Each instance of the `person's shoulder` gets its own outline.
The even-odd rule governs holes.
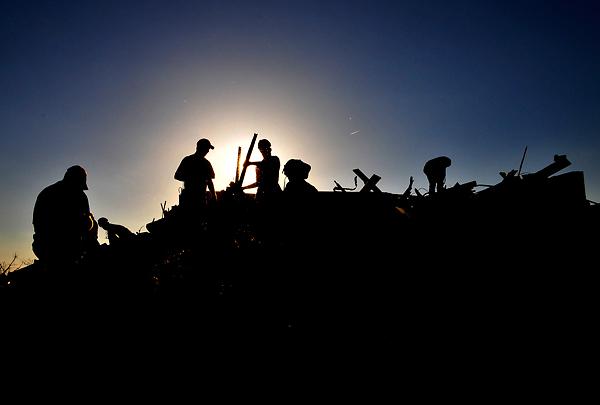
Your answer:
[[[180,163],[179,168],[182,169],[188,166],[195,160],[194,157],[196,155],[188,155],[183,158]]]
[[[302,182],[302,190],[306,192],[314,192],[319,191],[313,185],[306,181],[307,180],[302,179],[301,184]]]
[[[63,181],[61,180],[60,180],[56,182],[45,187],[39,194],[39,196],[45,196],[61,191],[64,187]]]
[[[212,166],[209,160],[204,156],[198,158],[198,162],[200,162],[205,165],[208,166],[212,167]]]

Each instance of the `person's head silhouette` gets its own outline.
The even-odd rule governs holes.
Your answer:
[[[271,143],[266,139],[261,139],[258,143],[258,148],[261,153],[263,157],[267,157],[271,155]]]
[[[214,147],[208,139],[204,138],[201,138],[197,143],[196,148],[196,152],[205,155],[207,154],[209,150],[214,149]]]
[[[63,180],[69,186],[74,188],[84,190],[88,190],[87,181],[87,174],[84,168],[78,165],[70,166],[65,173]]]
[[[109,223],[108,219],[104,217],[102,217],[97,220],[98,225],[102,228],[105,229]]]
[[[291,159],[284,165],[283,172],[290,180],[304,180],[308,178],[309,173],[311,169],[310,165],[298,159]]]

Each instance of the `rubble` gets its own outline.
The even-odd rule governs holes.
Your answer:
[[[101,302],[146,303],[149,313],[191,314],[208,310],[231,328],[298,328],[344,330],[367,327],[386,332],[401,318],[414,326],[427,316],[449,327],[502,322],[508,317],[524,322],[522,310],[529,314],[533,301],[555,307],[554,293],[573,300],[566,307],[578,311],[582,292],[572,284],[588,270],[594,241],[587,235],[598,227],[598,206],[586,199],[583,172],[557,173],[570,165],[565,156],[556,156],[551,164],[532,174],[504,173],[499,183],[476,192],[477,181],[457,184],[433,195],[395,194],[382,191],[375,184],[381,178],[375,173],[369,178],[358,169],[353,170],[365,184],[358,192],[338,185],[332,190],[298,196],[280,193],[275,200],[263,206],[237,188],[220,191],[218,201],[193,215],[161,205],[163,218],[146,224],[147,231],[116,246],[104,245],[75,265],[53,270],[38,262],[5,276],[0,284],[1,295],[46,300],[76,298],[81,305]]]

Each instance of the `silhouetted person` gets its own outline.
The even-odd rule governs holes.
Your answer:
[[[244,165],[256,165],[256,182],[246,186],[242,187],[242,189],[247,189],[257,187],[256,200],[259,202],[263,201],[268,198],[268,196],[282,191],[278,183],[279,177],[280,161],[278,157],[271,154],[271,143],[266,139],[261,139],[258,143],[258,148],[263,156],[263,160],[259,162],[249,162]]]
[[[59,265],[66,265],[74,263],[80,259],[85,253],[98,245],[97,236],[98,225],[90,212],[88,198],[84,191],[88,189],[87,184],[87,172],[80,166],[73,166],[67,169],[63,179],[47,187],[40,192],[36,200],[33,212],[33,223],[34,231],[32,247],[34,253],[41,261]]]
[[[293,193],[309,193],[318,191],[315,187],[306,181],[312,166],[298,159],[291,159],[284,165],[283,172],[289,180],[285,187],[284,192]]]
[[[180,204],[182,208],[189,209],[198,209],[207,205],[208,202],[216,200],[216,195],[213,181],[215,174],[212,165],[205,157],[209,151],[215,148],[208,139],[202,138],[197,143],[195,153],[184,157],[177,169],[174,178],[184,183],[184,187],[180,196]]]
[[[99,226],[103,229],[107,231],[107,234],[110,245],[114,245],[124,241],[132,240],[135,236],[135,234],[129,230],[129,229],[122,225],[110,223],[107,218],[102,217],[97,220]]]
[[[428,179],[429,185],[429,194],[432,195],[437,191],[438,192],[442,191],[444,188],[446,173],[446,168],[451,165],[451,159],[445,156],[441,156],[430,160],[426,162],[423,170]]]

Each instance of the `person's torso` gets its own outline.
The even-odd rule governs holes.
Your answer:
[[[272,191],[282,191],[278,183],[279,179],[279,174],[280,162],[278,156],[270,156],[262,161],[257,165],[256,176],[257,176],[258,188],[262,190],[267,192]]]
[[[74,190],[67,187],[60,181],[43,190],[38,197],[35,204],[33,219],[34,230],[37,232],[46,233],[50,232],[55,235],[64,234],[79,234],[86,225],[90,211],[87,196],[82,190]]]
[[[185,188],[206,190],[207,181],[213,179],[215,176],[211,163],[206,158],[195,155],[187,156],[182,163],[182,176]]]

